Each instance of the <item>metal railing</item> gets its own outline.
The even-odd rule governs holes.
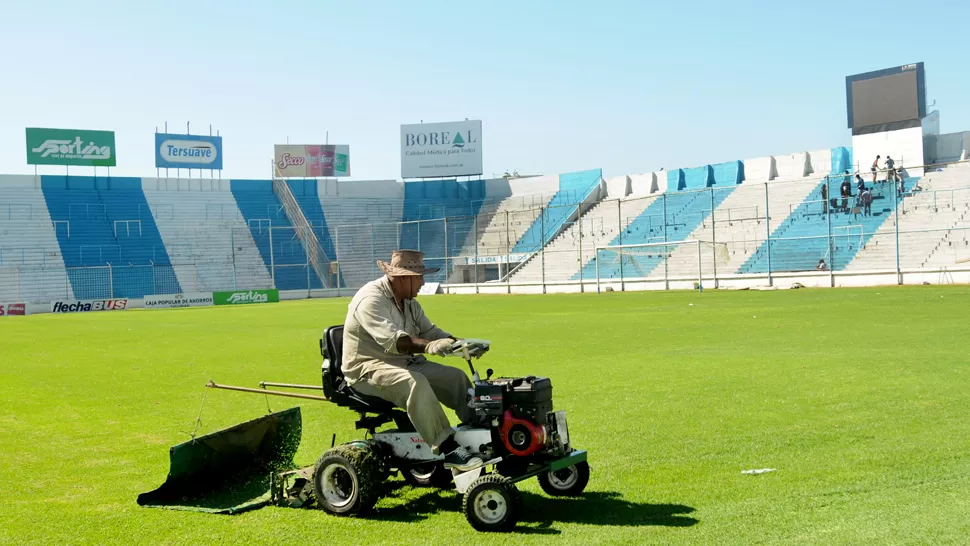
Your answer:
[[[721,188],[610,199],[583,205],[583,214],[567,219],[579,203],[512,210],[400,222],[330,222],[326,233],[319,222],[302,227],[320,241],[331,240],[333,256],[325,268],[314,267],[314,258],[298,227],[277,225],[273,217],[284,212],[267,209],[267,218],[251,218],[245,228],[239,222],[200,225],[180,243],[170,243],[149,253],[155,265],[128,264],[119,245],[78,245],[64,250],[53,248],[0,245],[0,301],[41,296],[43,284],[60,298],[65,280],[71,290],[118,294],[118,275],[129,285],[122,293],[172,288],[172,274],[181,288],[232,289],[276,287],[282,290],[304,290],[318,294],[351,295],[358,287],[380,275],[375,261],[389,258],[393,249],[407,247],[424,251],[427,264],[442,269],[425,280],[444,283],[448,291],[547,291],[563,285],[586,291],[596,279],[596,266],[610,282],[658,281],[669,287],[685,270],[685,251],[676,243],[692,239],[727,247],[726,256],[703,259],[701,276],[715,287],[725,280],[747,279],[771,285],[776,277],[803,274],[827,276],[833,286],[837,276],[876,271],[900,279],[907,271],[970,270],[970,169],[963,165],[942,177],[927,172],[915,191],[911,182],[900,197],[896,183],[877,182],[871,217],[859,216],[826,207],[816,198],[823,176],[782,182],[744,183],[724,195]],[[669,242],[669,257],[618,260],[614,268],[593,261],[596,247]],[[107,222],[102,205],[72,204],[72,221],[54,220],[54,232],[81,241],[87,222]],[[535,222],[548,243],[521,253],[516,244]],[[204,209],[216,222],[239,215],[234,209],[216,205]],[[117,233],[137,235],[136,221],[119,221]],[[555,235],[543,224],[546,218],[557,218],[568,217]],[[160,268],[157,279],[129,267]],[[814,268],[822,258],[831,269],[822,274]],[[6,210],[0,202],[0,220]],[[163,265],[166,255],[172,265]]]

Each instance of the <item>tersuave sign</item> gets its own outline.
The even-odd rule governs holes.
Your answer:
[[[183,135],[155,133],[155,168],[187,168],[215,170],[223,169],[222,154],[222,136]]]
[[[410,178],[481,175],[483,171],[482,160],[482,128],[480,120],[407,125],[401,125],[401,166],[402,178]]]
[[[115,145],[115,134],[110,131],[93,131],[68,129],[26,128],[26,140],[27,162],[30,165],[100,166],[116,166]]]

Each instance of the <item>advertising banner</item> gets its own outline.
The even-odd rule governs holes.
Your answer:
[[[128,298],[123,299],[85,300],[77,300],[55,301],[51,302],[51,309],[53,313],[68,313],[102,311],[115,311],[128,309]]]
[[[402,178],[438,177],[479,175],[483,173],[482,150],[482,126],[480,120],[407,125],[401,125],[401,164]]]
[[[274,154],[277,176],[282,177],[346,177],[350,175],[349,145],[274,145]]]
[[[7,316],[23,316],[28,314],[24,303],[0,303],[0,317]]]
[[[144,299],[144,307],[147,309],[161,309],[212,306],[214,303],[213,293],[187,293],[189,294],[159,295],[146,296]]]
[[[524,261],[529,257],[529,253],[514,253],[510,255],[498,255],[486,256],[470,257],[466,258],[466,265],[487,265],[494,264],[517,263]]]
[[[218,136],[186,135],[155,133],[155,168],[187,168],[215,170],[223,169],[222,154],[222,137]]]
[[[214,305],[236,305],[245,304],[274,303],[279,302],[279,291],[275,289],[267,290],[254,290],[234,291],[214,292],[212,296]]]
[[[68,129],[26,128],[27,164],[32,165],[99,166],[116,166],[115,145],[115,134],[111,131],[97,131]]]

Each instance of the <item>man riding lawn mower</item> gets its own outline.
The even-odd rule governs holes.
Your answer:
[[[139,496],[139,505],[172,506],[180,503],[166,500],[185,494],[195,479],[234,467],[226,462],[252,453],[256,473],[270,470],[271,503],[293,506],[316,504],[333,515],[354,515],[369,511],[379,499],[382,481],[397,470],[413,486],[454,487],[464,495],[462,507],[467,519],[477,531],[511,530],[518,518],[519,498],[515,483],[536,476],[545,492],[557,496],[580,496],[590,479],[585,451],[572,448],[564,411],[553,411],[551,381],[545,377],[492,378],[492,369],[482,381],[471,362],[491,349],[488,340],[458,339],[431,323],[415,299],[425,274],[438,270],[424,268],[422,252],[395,251],[390,263],[377,261],[385,276],[363,286],[351,301],[345,324],[327,328],[321,341],[323,397],[265,389],[269,386],[303,389],[322,389],[314,386],[263,382],[260,389],[219,385],[210,381],[207,387],[328,401],[360,413],[356,428],[368,432],[369,439],[350,442],[327,450],[313,467],[293,471],[294,431],[299,435],[299,407],[272,415],[172,447],[172,469],[166,482],[158,490]],[[460,369],[428,361],[423,354],[463,358],[471,370],[472,381]],[[462,422],[452,428],[440,404],[453,408]],[[378,431],[378,427],[394,422],[395,428]],[[194,457],[205,463],[185,464]]]

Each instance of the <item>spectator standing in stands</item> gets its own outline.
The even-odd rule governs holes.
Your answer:
[[[840,188],[840,194],[842,199],[841,208],[843,212],[848,212],[848,200],[851,195],[851,184],[848,178],[844,178]]]
[[[864,209],[864,216],[867,217],[871,216],[871,210],[872,194],[869,188],[863,188],[861,195],[862,204]]]
[[[881,157],[880,155],[877,155],[871,167],[871,171],[873,176],[873,184],[877,183],[876,182],[878,167],[878,162]]]
[[[823,214],[828,214],[828,185],[829,179],[826,177],[821,190],[821,196],[823,203]]]
[[[885,166],[887,171],[887,181],[895,181],[897,174],[894,168],[895,161],[891,158],[888,154],[885,162]]]
[[[864,180],[862,179],[861,175],[858,174],[855,176],[857,189],[858,192],[862,192],[865,188]]]

